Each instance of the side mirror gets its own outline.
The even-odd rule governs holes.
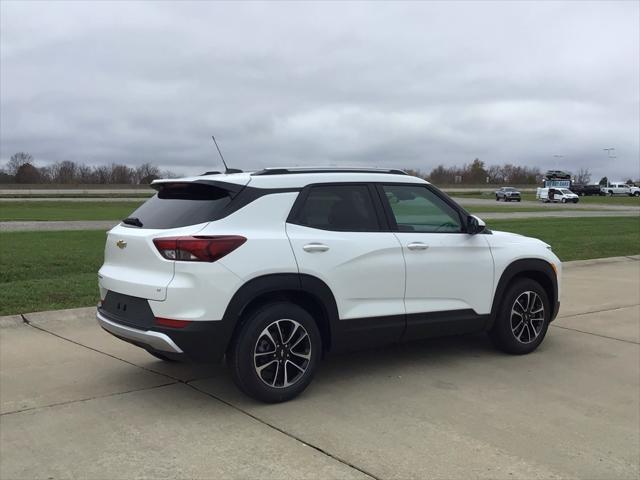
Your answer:
[[[484,221],[478,217],[473,215],[469,215],[467,219],[467,233],[473,235],[480,233],[485,229],[486,225]]]

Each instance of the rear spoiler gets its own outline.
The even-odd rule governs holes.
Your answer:
[[[177,185],[200,184],[220,188],[226,190],[230,193],[231,198],[233,198],[244,189],[247,185],[215,180],[198,179],[198,180],[161,180],[154,180],[150,186],[155,190],[159,192],[165,187]]]

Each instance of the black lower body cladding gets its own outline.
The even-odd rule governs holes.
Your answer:
[[[149,304],[148,300],[109,291],[102,304],[98,309],[98,313],[108,320],[115,323],[139,330],[157,332],[168,336],[184,353],[185,359],[200,362],[211,362],[219,360],[224,354],[234,327],[233,323],[225,320],[215,321],[196,321],[188,323],[184,327],[176,328],[156,325],[154,315]],[[148,345],[120,336],[117,337],[145,349],[149,349]]]

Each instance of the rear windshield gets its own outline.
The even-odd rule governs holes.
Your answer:
[[[128,221],[125,225],[132,226],[127,223],[137,223],[138,227],[134,226],[131,228],[158,229],[169,229],[208,222],[216,219],[227,205],[231,202],[230,192],[221,187],[195,183],[174,183],[163,185],[157,194],[146,202],[131,214],[128,219],[137,219],[140,223]]]

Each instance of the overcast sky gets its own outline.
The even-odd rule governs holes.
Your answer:
[[[574,170],[582,166],[590,168],[597,180],[606,173],[612,179],[640,178],[640,3],[636,1],[577,2],[481,2],[343,3],[101,2],[0,2],[1,164],[17,151],[31,152],[39,165],[64,160],[97,164],[120,162],[132,165],[149,162],[187,174],[220,167],[209,135],[215,134],[230,165],[247,170],[266,166],[326,164],[388,166],[429,170],[440,163],[461,165],[478,157],[488,164],[505,163]],[[607,161],[605,147],[614,147],[617,158]]]

